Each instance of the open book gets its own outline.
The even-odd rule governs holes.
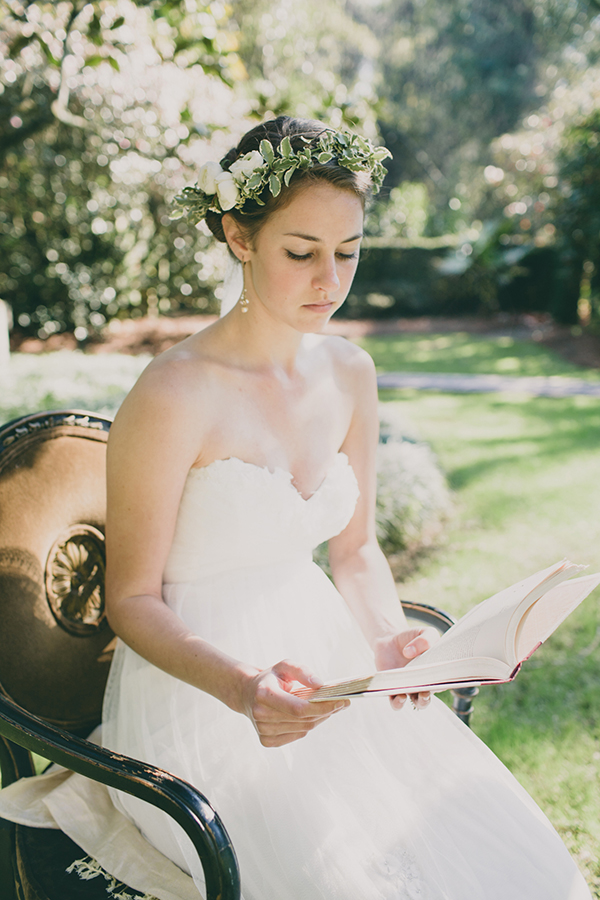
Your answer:
[[[600,573],[570,578],[585,568],[564,560],[494,595],[473,608],[447,631],[431,648],[401,668],[381,671],[364,678],[327,684],[316,690],[295,690],[296,695],[315,701],[344,698],[367,694],[386,695],[424,691],[438,692],[453,688],[507,682],[515,678],[522,664],[555,630],[561,623],[600,583]]]

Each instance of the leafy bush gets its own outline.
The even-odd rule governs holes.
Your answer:
[[[563,192],[556,209],[556,222],[565,270],[563,277],[565,290],[571,301],[571,321],[577,321],[577,314],[580,298],[586,299],[589,307],[587,316],[597,329],[600,323],[600,110],[596,109],[588,116],[579,120],[567,131],[559,160],[560,168],[559,173],[563,183]]]
[[[107,320],[186,310],[217,311],[214,295],[225,258],[204,233],[169,221],[170,197],[189,181],[204,158],[219,159],[231,144],[230,130],[246,131],[249,103],[236,101],[231,84],[244,75],[230,10],[220,3],[132,0],[96,0],[84,4],[70,0],[54,4],[36,0],[25,4],[0,4],[0,295],[12,308],[16,329],[41,338],[71,330],[79,341],[102,330]]]
[[[377,483],[376,524],[379,543],[390,562],[395,575],[399,577],[409,571],[416,556],[426,548],[433,546],[451,510],[450,494],[445,478],[429,445],[418,439],[412,427],[392,403],[380,406],[380,439],[377,454]],[[323,544],[315,551],[315,560],[328,574],[327,544]]]
[[[391,403],[380,407],[380,439],[377,455],[377,500],[376,515],[378,539],[384,552],[389,555],[405,552],[412,553],[421,548],[432,544],[450,510],[450,495],[446,480],[429,445],[418,439],[410,425]]]

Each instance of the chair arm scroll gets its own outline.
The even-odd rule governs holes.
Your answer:
[[[62,766],[106,785],[126,792],[150,803],[164,811],[180,824],[191,840],[201,860],[206,882],[207,900],[240,900],[239,870],[232,843],[220,818],[205,796],[186,782],[156,767],[113,752],[62,730],[27,712],[7,697],[0,695],[0,732],[5,738]]]

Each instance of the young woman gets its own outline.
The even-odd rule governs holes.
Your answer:
[[[254,128],[221,163],[203,166],[198,187],[185,190],[178,203],[192,223],[204,219],[243,268],[240,300],[218,322],[161,355],[148,367],[118,413],[108,443],[107,612],[119,640],[106,696],[103,741],[109,747],[168,769],[199,787],[214,802],[232,838],[240,863],[244,900],[589,900],[590,894],[556,832],[500,762],[442,704],[426,695],[381,700],[312,704],[293,695],[291,688],[407,664],[435,639],[430,630],[407,627],[391,574],[374,536],[375,456],[378,429],[376,379],[371,359],[341,338],[322,336],[324,326],[348,294],[357,265],[366,199],[382,182],[384,151],[357,137],[329,131],[322,124],[280,117]],[[185,835],[167,816],[128,796],[113,793],[100,812],[81,800],[84,791],[70,778],[45,800],[56,820],[77,841],[87,827],[85,847],[111,872],[163,899],[173,894],[155,862],[157,849],[181,869],[188,889],[202,894],[203,873]],[[106,832],[123,815],[146,837],[147,845],[125,839],[107,851]],[[328,538],[334,586],[311,561],[312,548]],[[140,856],[148,853],[145,878],[131,879],[141,869]]]

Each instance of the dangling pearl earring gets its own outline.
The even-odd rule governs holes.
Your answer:
[[[247,313],[249,305],[249,300],[247,296],[245,280],[245,267],[246,263],[245,260],[243,264],[244,270],[244,283],[242,293],[239,300],[239,303],[242,313]]]

